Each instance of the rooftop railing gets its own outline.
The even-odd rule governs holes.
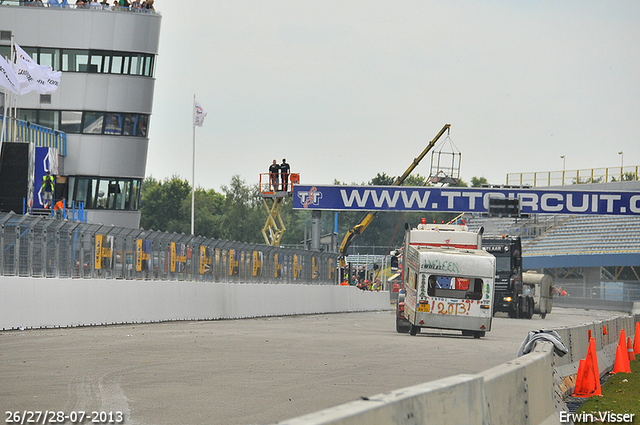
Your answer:
[[[0,0],[0,5],[50,8],[65,9],[92,10],[99,10],[125,12],[135,13],[160,14],[160,13],[153,9],[148,9],[140,7],[128,7],[108,5],[99,3],[95,4],[88,3],[83,5],[75,4],[75,0],[72,4],[68,2],[56,0],[31,1],[13,0]]]
[[[622,166],[616,167],[597,168],[574,170],[552,171],[516,173],[511,173],[507,174],[506,185],[514,185],[540,187],[557,186],[592,183],[602,183],[639,180],[640,172],[640,166]]]

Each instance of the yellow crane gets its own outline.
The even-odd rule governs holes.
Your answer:
[[[364,231],[377,215],[377,211],[370,211],[354,226],[347,232],[338,250],[340,266],[345,268],[346,264],[345,258],[347,250],[355,236],[360,234]],[[393,186],[397,186],[401,185],[421,161],[424,157],[435,145],[444,133],[450,131],[450,124],[446,124],[435,137],[427,146],[418,157],[414,158],[413,162],[405,172],[394,181]]]

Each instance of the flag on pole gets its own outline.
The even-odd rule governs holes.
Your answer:
[[[38,64],[18,45],[14,43],[16,51],[16,57],[15,70],[21,85],[20,94],[22,95],[34,90],[41,94],[52,93],[57,90],[60,82],[61,72],[57,71],[53,71],[51,67],[47,66],[42,66]]]
[[[20,83],[16,74],[11,66],[5,59],[0,56],[0,86],[8,90],[17,95],[21,94],[20,93]]]
[[[201,105],[196,101],[194,96],[194,116],[193,118],[194,126],[197,126],[202,127],[205,118],[207,114],[203,109]]]

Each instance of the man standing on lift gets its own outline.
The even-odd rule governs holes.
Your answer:
[[[280,166],[281,179],[282,183],[282,190],[286,192],[288,188],[288,182],[290,171],[290,167],[288,163],[286,163],[286,159],[283,158],[282,163]]]
[[[275,159],[274,159],[272,164],[271,164],[269,168],[270,180],[273,191],[278,191],[278,174],[280,170],[280,168]]]

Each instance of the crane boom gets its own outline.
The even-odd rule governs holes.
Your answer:
[[[364,231],[377,215],[377,212],[368,212],[360,221],[347,232],[339,248],[338,252],[340,256],[340,266],[343,267],[346,265],[345,260],[346,252],[352,241],[355,236],[360,234]],[[450,124],[446,124],[435,137],[427,146],[418,157],[414,158],[413,162],[404,173],[395,180],[392,186],[397,186],[401,185],[421,161],[424,157],[433,147],[444,133],[450,129]]]

